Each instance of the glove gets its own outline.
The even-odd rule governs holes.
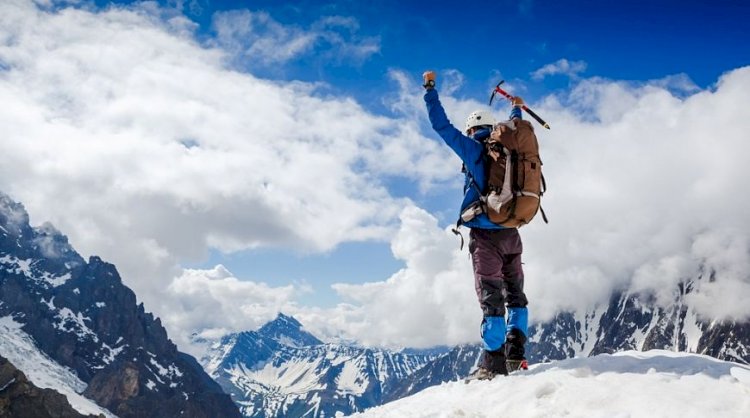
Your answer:
[[[435,87],[436,72],[432,71],[427,71],[423,73],[423,82],[424,80],[423,87],[426,89],[431,89]]]
[[[516,96],[511,99],[512,106],[514,107],[518,107],[520,108],[524,106],[525,104],[524,100],[519,96]]]

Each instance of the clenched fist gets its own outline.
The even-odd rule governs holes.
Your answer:
[[[426,89],[430,89],[435,87],[436,73],[433,71],[427,71],[423,73],[423,87]]]

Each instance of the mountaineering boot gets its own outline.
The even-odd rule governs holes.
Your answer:
[[[528,364],[525,358],[525,350],[524,346],[526,341],[526,336],[518,329],[515,328],[510,330],[506,337],[506,342],[504,346],[506,358],[506,367],[509,372],[514,372],[518,370],[528,370]]]
[[[508,359],[510,360],[506,360],[507,368],[509,372],[509,373],[513,373],[519,370],[528,370],[528,364],[527,360],[523,359],[524,360],[512,360]]]
[[[468,384],[472,381],[491,380],[497,375],[493,372],[480,366],[471,373],[464,381],[464,382]]]
[[[501,346],[501,349],[494,351],[484,351],[479,367],[465,379],[465,383],[477,380],[491,380],[498,375],[508,375],[506,364],[505,350]]]

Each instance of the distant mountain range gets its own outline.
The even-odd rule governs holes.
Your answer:
[[[199,362],[176,349],[161,323],[136,302],[135,294],[124,286],[114,266],[94,256],[86,262],[69,244],[67,238],[50,224],[32,228],[24,207],[0,192],[0,417],[12,397],[14,404],[38,408],[37,418],[46,418],[45,411],[71,411],[63,416],[146,417],[330,417],[347,415],[414,394],[426,388],[465,377],[476,364],[482,348],[476,343],[451,348],[387,350],[340,343],[325,343],[304,329],[296,319],[282,314],[258,330],[230,334],[215,340],[195,340],[209,348]],[[674,302],[666,309],[644,295],[623,291],[615,293],[608,302],[590,310],[559,313],[553,320],[531,326],[527,352],[531,363],[620,351],[660,349],[693,352],[743,364],[750,364],[750,323],[701,318],[687,302],[701,280],[714,280],[713,273],[708,271],[673,288]]]
[[[245,417],[329,417],[357,412],[414,394],[429,387],[463,378],[475,367],[482,350],[479,344],[457,346],[452,349],[429,352],[392,351],[341,344],[325,344],[309,333],[293,318],[282,314],[256,331],[231,334],[215,341],[200,341],[211,345],[201,362],[208,373],[232,396]],[[673,309],[661,309],[635,295],[617,294],[606,308],[579,313],[561,313],[551,321],[530,327],[530,341],[527,347],[529,360],[534,363],[629,350],[661,349],[698,353],[737,363],[750,364],[750,323],[702,321],[683,303],[686,293],[677,292]]]
[[[245,417],[331,417],[340,414],[345,415],[398,398],[410,376],[424,366],[436,356],[415,351],[407,353],[342,344],[326,344],[303,329],[300,323],[293,318],[280,314],[275,320],[254,331],[231,334],[216,341],[200,341],[211,344],[208,353],[201,360],[207,371],[233,398]]]
[[[701,318],[685,299],[693,290],[697,281],[710,280],[710,276],[702,275],[679,285],[673,292],[674,302],[667,308],[659,307],[655,301],[646,296],[624,292],[616,292],[607,305],[581,313],[571,312],[560,313],[551,321],[532,327],[529,347],[533,361],[537,362],[629,350],[644,351],[658,349],[704,354],[723,360],[746,364],[750,364],[750,321],[742,322]]]

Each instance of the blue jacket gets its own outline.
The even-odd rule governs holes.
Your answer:
[[[489,132],[485,130],[476,133],[473,138],[465,135],[450,123],[440,102],[437,91],[433,89],[427,89],[424,98],[432,127],[452,150],[457,154],[464,164],[466,177],[464,188],[464,198],[460,208],[459,215],[469,206],[480,199],[480,192],[486,191],[488,174],[485,159],[485,147],[482,141],[489,136]],[[470,228],[491,229],[504,229],[505,227],[491,222],[486,214],[483,213],[463,225]],[[514,107],[511,113],[511,118],[521,117],[520,109]],[[476,186],[472,185],[472,179]]]

